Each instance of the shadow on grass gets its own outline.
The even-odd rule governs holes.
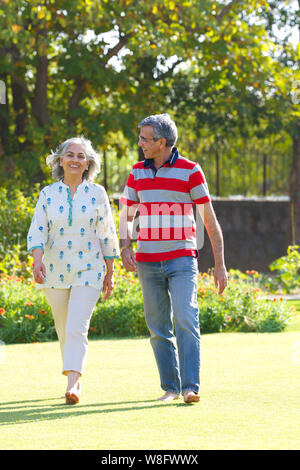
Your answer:
[[[66,405],[63,398],[61,399],[62,403],[58,404],[49,405],[49,401],[57,401],[57,398],[49,398],[51,399],[29,400],[0,403],[0,425],[23,424],[29,422],[63,419],[70,417],[95,414],[122,412],[136,411],[153,408],[169,406],[169,405],[158,403],[157,400],[148,400],[116,402],[70,405]],[[129,405],[124,407],[121,405]]]

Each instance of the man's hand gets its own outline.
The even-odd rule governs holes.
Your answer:
[[[121,252],[122,260],[124,266],[126,270],[131,271],[137,271],[135,257],[134,252],[128,247],[124,247]]]
[[[130,241],[132,238],[132,228],[135,216],[137,209],[137,204],[129,206],[124,205],[121,211],[119,221],[119,229],[121,249],[121,255],[122,261],[124,268],[128,271],[137,271],[136,265],[135,256],[134,252],[130,248]]]
[[[227,271],[224,265],[223,265],[219,267],[215,267],[214,272],[215,287],[219,289],[218,292],[220,295],[224,291],[226,287],[228,282],[228,278]]]
[[[214,210],[212,206],[211,201],[202,205],[197,205],[197,208],[206,228],[212,246],[215,262],[214,277],[215,283],[215,287],[219,289],[219,294],[222,294],[227,285],[228,281],[228,277],[227,272],[224,261],[224,254],[223,237],[221,229],[216,217]]]

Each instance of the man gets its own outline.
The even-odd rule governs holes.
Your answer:
[[[182,392],[185,403],[199,402],[200,372],[200,342],[199,313],[197,303],[197,245],[195,223],[193,212],[193,203],[197,205],[212,245],[215,261],[214,278],[220,295],[227,285],[227,274],[224,262],[222,233],[211,204],[208,190],[204,175],[199,165],[180,156],[176,147],[177,133],[176,126],[167,113],[146,117],[139,125],[140,132],[138,145],[142,148],[145,160],[134,165],[130,174],[120,202],[124,205],[120,217],[120,234],[121,254],[124,267],[130,271],[137,271],[143,292],[145,319],[151,335],[151,342],[160,375],[161,386],[165,393],[159,400],[164,401],[171,401],[178,398]],[[139,206],[139,231],[136,256],[131,249],[130,245],[132,222]],[[176,350],[173,326],[173,318],[176,334],[177,349]]]

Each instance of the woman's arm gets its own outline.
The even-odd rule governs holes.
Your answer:
[[[34,213],[28,233],[27,238],[27,244],[28,252],[32,253],[34,260],[34,265],[33,272],[34,280],[39,283],[44,283],[44,279],[46,275],[46,270],[44,265],[42,262],[43,251],[48,239],[48,221],[46,207],[47,205],[45,193],[42,191],[39,196],[35,209]]]
[[[43,284],[44,283],[44,279],[46,275],[46,270],[45,266],[42,261],[43,252],[41,248],[36,248],[32,250],[32,254],[34,259],[33,273],[34,279],[37,283]]]
[[[102,291],[104,295],[103,300],[105,300],[110,296],[112,291],[114,287],[114,259],[105,259],[106,267],[106,271],[105,278],[104,278]]]

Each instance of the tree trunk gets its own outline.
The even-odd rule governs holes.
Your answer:
[[[81,99],[82,99],[86,86],[87,82],[88,83],[87,79],[78,79],[75,83],[74,91],[69,101],[68,111],[68,115],[67,119],[69,127],[74,129],[75,131],[76,124],[76,120],[72,113],[79,107]]]
[[[290,175],[289,187],[291,208],[291,226],[292,244],[300,245],[300,123],[298,126],[298,135],[293,138],[293,157],[291,170]]]
[[[263,155],[263,195],[265,198],[267,191],[267,155],[266,151]]]
[[[32,102],[32,111],[38,123],[42,127],[46,127],[49,121],[48,111],[47,106],[47,93],[48,71],[48,60],[47,56],[38,56],[38,62],[37,66],[35,87],[34,96]]]
[[[220,158],[218,149],[217,146],[215,151],[216,161],[216,196],[220,196]]]
[[[7,85],[7,74],[1,74],[0,79],[3,84],[2,87],[1,92],[3,92],[3,96],[1,96],[3,100],[0,105],[0,157],[5,154],[9,154],[10,147],[9,130],[9,110],[8,106]]]
[[[16,145],[15,141],[11,138],[10,127],[10,112],[8,98],[8,74],[1,74],[0,78],[4,84],[5,87],[3,101],[0,105],[0,158],[1,170],[3,174],[7,177],[12,174],[15,170],[16,163],[14,157],[15,149]]]
[[[300,245],[300,120],[296,124],[296,131],[293,137],[293,152],[292,163],[289,182],[289,186],[291,209],[291,218],[292,240],[292,244]],[[298,16],[300,11],[300,0],[298,0]],[[299,21],[298,23],[298,35],[300,34]]]
[[[15,137],[19,138],[18,137],[24,134],[27,117],[27,105],[26,100],[24,95],[24,91],[20,85],[12,79],[11,88],[12,92],[13,102],[13,107],[15,111],[16,115],[15,124],[16,124],[15,133]]]

